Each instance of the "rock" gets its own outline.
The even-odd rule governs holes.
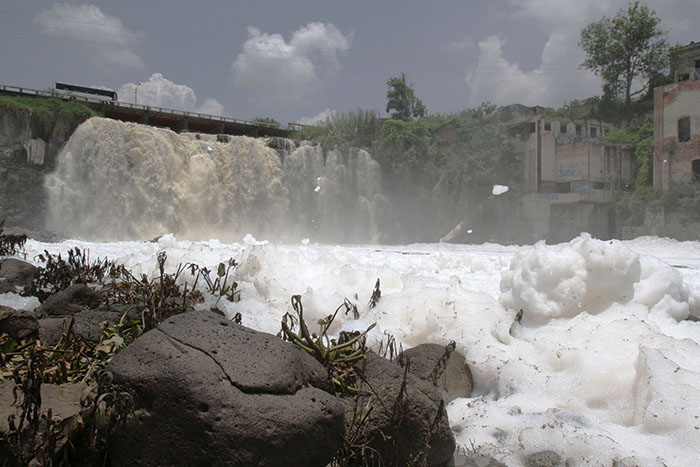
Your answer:
[[[15,291],[15,287],[25,287],[31,284],[36,275],[38,268],[30,263],[14,258],[7,258],[0,261],[0,293]]]
[[[525,458],[524,465],[527,467],[556,467],[563,466],[564,464],[560,455],[552,451],[546,450],[530,454]]]
[[[53,452],[49,453],[54,460],[61,458],[60,453],[70,440],[74,439],[82,427],[81,402],[81,397],[87,386],[83,383],[70,384],[63,386],[45,383],[41,385],[41,405],[40,412],[44,417],[51,411],[51,419],[54,425],[55,439],[51,442],[45,439],[47,419],[43,418],[39,423],[38,431],[34,432],[26,421],[24,425],[22,449],[26,451],[22,454],[28,457],[30,452],[39,453],[39,447],[53,446]],[[14,381],[9,380],[0,380],[0,440],[9,431],[8,416],[15,416],[15,425],[19,425],[21,413],[20,401],[16,405],[13,392],[15,387]],[[15,465],[8,461],[10,454],[9,449],[1,449],[5,439],[0,442],[0,465]],[[43,465],[35,458],[30,461],[28,465]]]
[[[344,409],[342,403],[329,393],[331,386],[325,369],[301,349],[274,336],[245,328],[208,311],[194,311],[172,317],[137,339],[113,358],[108,366],[114,381],[135,391],[135,414],[109,439],[112,465],[194,465],[325,466],[342,444],[344,432]]]
[[[71,315],[87,309],[97,308],[101,301],[101,297],[98,292],[84,284],[73,284],[65,289],[48,297],[39,309],[43,316],[58,316]]]
[[[446,412],[438,389],[432,384],[416,377],[409,373],[406,379],[404,415],[397,431],[391,417],[397,418],[401,404],[397,404],[397,399],[401,393],[404,371],[401,367],[371,352],[362,363],[356,367],[368,384],[361,388],[365,394],[371,394],[371,410],[365,431],[369,440],[368,445],[379,453],[384,464],[391,465],[407,465],[416,456],[423,455],[428,466],[441,466],[451,461],[455,448],[455,440],[449,426]],[[356,408],[364,408],[368,402],[370,395],[360,395],[356,406],[353,398],[345,397],[344,402],[346,406],[346,429],[351,425]],[[426,453],[419,452],[425,445],[429,445]]]
[[[16,340],[22,339],[27,336],[37,331],[39,327],[37,316],[34,312],[23,310],[16,310],[4,306],[0,306],[0,333],[6,333],[12,338]]]
[[[116,312],[93,310],[86,310],[76,313],[73,317],[74,321],[72,330],[77,335],[89,342],[95,343],[99,342],[103,333],[102,323],[106,323],[107,327],[111,327],[118,323],[122,315]]]
[[[423,344],[403,351],[403,360],[410,360],[409,371],[416,376],[432,383],[438,387],[446,404],[457,398],[470,396],[473,388],[473,381],[470,369],[466,363],[464,356],[450,345],[446,346],[435,344]]]
[[[63,333],[67,328],[69,318],[63,317],[56,317],[54,318],[43,318],[38,320],[39,328],[38,333],[39,339],[44,346],[53,346],[58,343]]]
[[[107,327],[111,327],[117,324],[121,318],[122,314],[110,311],[89,310],[85,310],[77,313],[72,316],[64,317],[45,318],[38,320],[39,334],[39,338],[43,345],[52,346],[57,344],[64,332],[67,331],[71,319],[73,319],[72,330],[74,334],[91,343],[98,343],[102,337],[103,331],[102,323],[105,323]]]

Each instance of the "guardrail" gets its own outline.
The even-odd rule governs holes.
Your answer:
[[[264,122],[255,122],[228,117],[164,108],[153,106],[140,105],[121,101],[115,101],[71,95],[50,91],[45,91],[15,86],[0,84],[0,91],[4,91],[34,96],[59,98],[65,100],[73,100],[95,104],[106,105],[127,109],[140,110],[147,112],[156,112],[187,117],[203,118],[208,120],[219,121],[255,127],[262,127],[278,129],[276,125]]]

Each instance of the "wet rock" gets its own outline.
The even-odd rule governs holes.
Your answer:
[[[39,309],[43,316],[60,316],[71,315],[87,309],[92,309],[98,307],[101,301],[101,297],[98,292],[84,284],[74,284],[61,291],[48,297]]]
[[[342,403],[329,393],[331,386],[325,369],[312,358],[297,347],[274,336],[245,328],[208,311],[195,311],[172,317],[137,339],[113,358],[108,367],[115,382],[135,390],[136,413],[110,438],[110,453],[113,465],[245,465],[326,466],[342,443],[344,428],[344,412]]]
[[[410,360],[409,370],[413,375],[430,382],[438,387],[446,404],[457,398],[470,396],[473,386],[473,380],[472,375],[463,355],[454,349],[452,345],[444,346],[436,344],[423,344],[403,351],[403,360]]]

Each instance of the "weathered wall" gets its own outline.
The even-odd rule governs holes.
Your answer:
[[[690,183],[693,178],[692,161],[700,158],[700,81],[684,81],[655,88],[654,93],[654,157],[653,180],[654,187],[658,190],[667,191],[674,186]],[[690,139],[686,142],[679,141],[678,134],[678,119],[688,117],[690,121]]]

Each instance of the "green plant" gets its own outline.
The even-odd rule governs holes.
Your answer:
[[[376,323],[371,324],[364,332],[341,332],[337,340],[328,336],[328,331],[339,312],[344,309],[346,313],[351,312],[354,307],[346,298],[343,304],[336,308],[335,312],[323,319],[318,320],[319,329],[318,333],[309,331],[303,315],[303,307],[300,295],[293,295],[291,301],[297,318],[288,313],[283,316],[281,336],[286,340],[292,342],[311,355],[328,369],[332,381],[340,391],[355,391],[353,365],[364,358],[369,350],[365,345],[367,333],[375,327]],[[298,331],[294,331],[298,325]]]

